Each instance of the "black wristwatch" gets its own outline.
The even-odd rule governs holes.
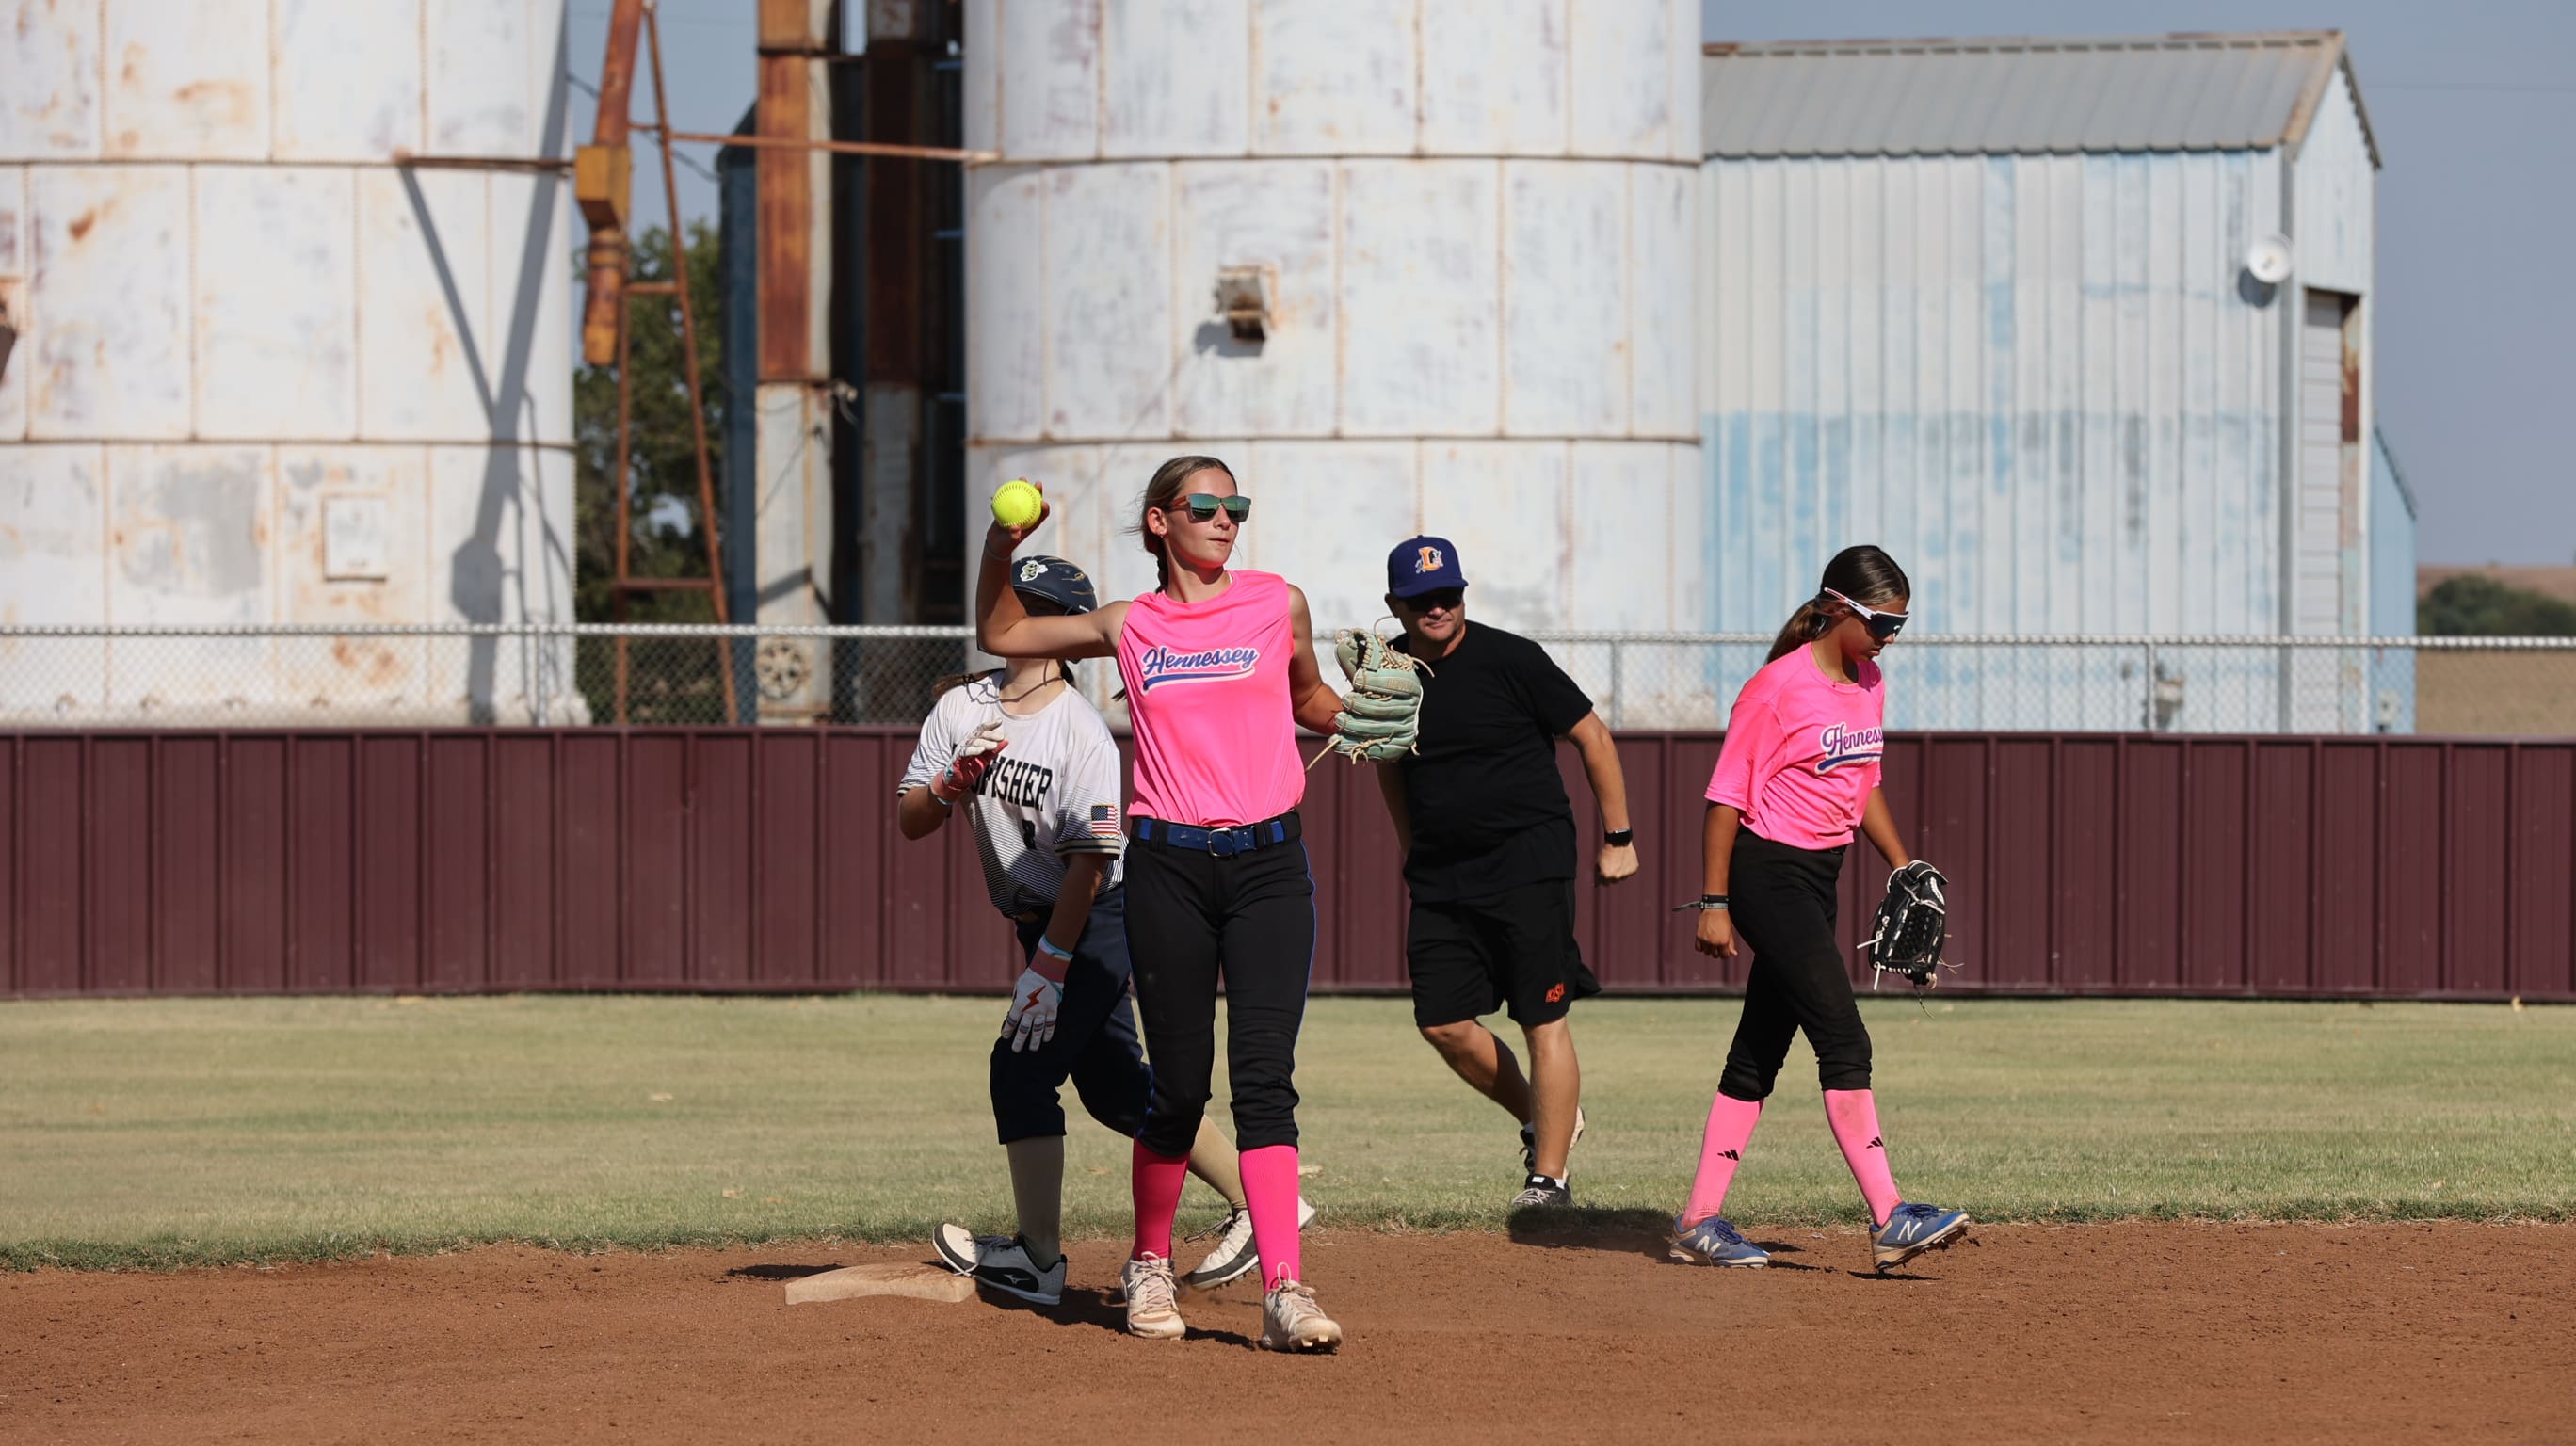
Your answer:
[[[1632,828],[1606,831],[1604,837],[1605,844],[1612,847],[1625,847],[1633,844],[1634,832]]]

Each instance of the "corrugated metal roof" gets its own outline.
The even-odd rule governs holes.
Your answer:
[[[2115,39],[2017,38],[1715,44],[1708,46],[1703,78],[1703,155],[1749,157],[2096,152],[2264,148],[2301,141],[2337,67],[2351,71],[2340,31],[2192,35]]]

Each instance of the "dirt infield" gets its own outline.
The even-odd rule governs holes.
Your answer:
[[[1259,1304],[1249,1285],[1184,1300],[1194,1333],[1177,1345],[1125,1339],[1106,1292],[1119,1246],[1082,1243],[1063,1310],[881,1299],[785,1307],[781,1281],[841,1264],[928,1257],[928,1251],[818,1246],[595,1257],[514,1248],[340,1265],[155,1275],[46,1272],[0,1277],[0,1438],[13,1441],[754,1440],[1190,1440],[1227,1428],[1270,1439],[1442,1442],[1494,1439],[1836,1441],[2565,1441],[2576,1435],[2563,1343],[2576,1331],[2576,1227],[2467,1225],[1991,1227],[1897,1279],[1869,1279],[1857,1231],[1752,1230],[1786,1268],[1729,1273],[1660,1264],[1641,1221],[1612,1221],[1542,1238],[1314,1233],[1307,1271],[1351,1338],[1338,1358],[1282,1358],[1249,1349]]]

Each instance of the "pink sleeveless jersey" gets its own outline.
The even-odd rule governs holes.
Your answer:
[[[1192,826],[1236,826],[1282,815],[1300,804],[1304,777],[1294,731],[1288,679],[1293,644],[1289,590],[1282,578],[1268,573],[1236,570],[1226,591],[1204,602],[1182,603],[1157,590],[1134,599],[1125,617],[1117,654],[1134,736],[1135,814]]]

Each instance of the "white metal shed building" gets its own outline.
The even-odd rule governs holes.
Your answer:
[[[2412,530],[2412,517],[2372,515],[2375,142],[2342,36],[2324,32],[2096,40],[2031,39],[1708,46],[1704,61],[1699,374],[1717,629],[1772,630],[1812,590],[1825,559],[1850,541],[1881,542],[1914,579],[1919,628],[1948,634],[2363,634],[2371,631],[2375,526]],[[1892,660],[1891,722],[1900,726],[2365,731],[2386,714],[2360,650],[2198,652],[2149,661],[2132,652],[1924,649]]]

